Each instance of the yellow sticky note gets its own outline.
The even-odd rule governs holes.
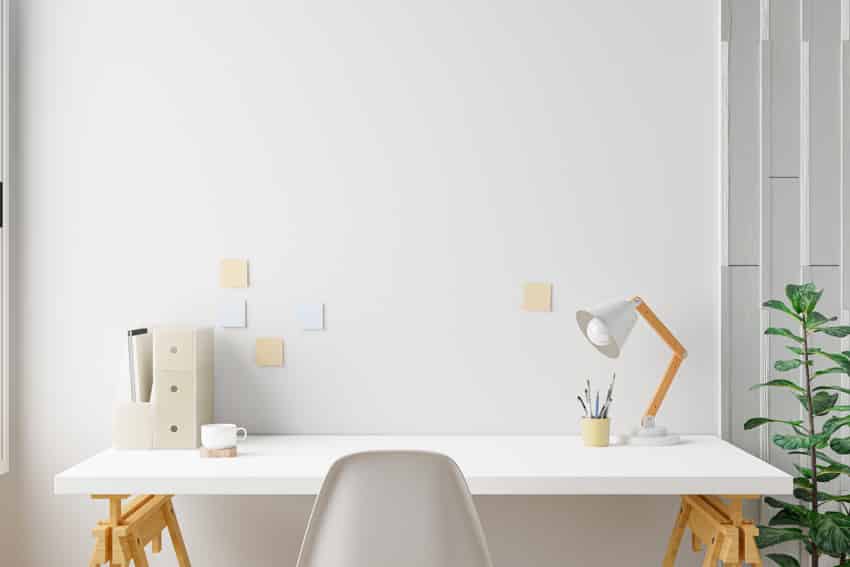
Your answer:
[[[284,363],[284,343],[282,338],[258,338],[256,341],[256,351],[255,356],[257,367],[282,367]]]
[[[225,259],[221,261],[220,270],[220,287],[225,288],[248,288],[248,261],[239,259]]]
[[[552,285],[547,283],[526,283],[524,287],[523,296],[523,303],[522,307],[525,311],[536,312],[550,312],[552,309]]]

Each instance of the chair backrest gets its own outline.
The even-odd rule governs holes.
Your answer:
[[[297,567],[492,567],[485,537],[472,499],[462,473],[453,460],[441,454],[413,451],[376,451],[349,455],[335,462],[325,479],[313,509],[299,555]]]

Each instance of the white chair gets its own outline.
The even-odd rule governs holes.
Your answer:
[[[486,540],[472,499],[462,473],[453,460],[441,454],[413,451],[378,451],[353,454],[342,458],[333,464],[317,497],[299,554],[297,567],[492,567]]]

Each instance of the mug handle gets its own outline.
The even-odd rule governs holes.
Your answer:
[[[248,435],[247,429],[243,427],[238,427],[236,431],[237,437],[237,441],[243,441],[247,439]],[[240,431],[243,435],[243,437],[239,437]]]

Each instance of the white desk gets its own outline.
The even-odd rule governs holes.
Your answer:
[[[449,455],[460,465],[474,494],[530,495],[534,494],[661,495],[701,494],[791,494],[792,478],[778,469],[717,438],[706,436],[685,437],[682,444],[670,447],[636,447],[584,448],[579,437],[545,436],[409,437],[377,436],[253,436],[240,445],[238,459],[201,459],[197,450],[125,451],[107,450],[55,476],[56,494],[100,494],[253,495],[291,495],[316,494],[328,469],[336,459],[354,452],[378,449],[412,449],[433,451]]]
[[[110,522],[102,525],[115,525],[115,534],[104,533],[105,540],[115,537],[113,549],[121,548],[118,531],[133,523],[134,504],[128,504],[120,511],[121,500],[129,494],[164,495],[281,495],[316,494],[330,465],[342,455],[368,450],[410,449],[434,451],[451,456],[463,470],[473,494],[518,495],[683,495],[683,502],[664,565],[672,565],[681,535],[687,525],[705,542],[718,539],[713,531],[731,536],[730,525],[740,537],[751,538],[758,531],[740,515],[740,499],[763,494],[792,494],[792,477],[724,441],[708,436],[686,436],[680,445],[668,447],[634,447],[584,448],[579,437],[546,436],[253,436],[239,446],[240,456],[234,459],[201,459],[197,450],[125,451],[107,450],[55,476],[56,494],[97,494],[113,503]],[[135,502],[136,509],[147,509],[147,518],[161,508],[165,526],[169,517],[173,518],[173,537],[180,537],[169,496],[145,496]],[[727,562],[718,543],[707,550]],[[138,551],[127,546],[126,556],[137,558]],[[731,505],[722,503],[719,496],[733,497]],[[97,565],[97,551],[91,563]],[[714,516],[702,519],[702,513]]]

